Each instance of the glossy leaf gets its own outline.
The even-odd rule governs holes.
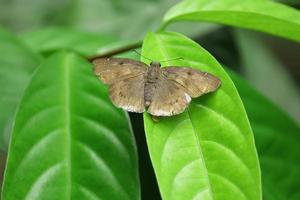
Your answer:
[[[295,5],[295,6],[299,5],[299,1],[297,0],[274,0],[285,4],[291,5]]]
[[[300,183],[300,156],[299,152],[300,138],[300,126],[293,121],[288,115],[264,97],[261,95],[248,84],[236,75],[230,72],[230,75],[236,85],[244,104],[249,117],[250,122],[252,126],[254,134],[262,171],[262,182],[264,198],[266,200],[296,200],[300,199],[300,193],[299,189]]]
[[[108,99],[106,87],[102,85],[93,74],[91,64],[73,54],[67,53],[57,53],[46,60],[37,70],[26,91],[17,114],[11,142],[3,189],[3,200],[35,200],[98,199],[104,200],[123,199],[133,200],[139,198],[139,184],[137,172],[137,161],[135,145],[126,115],[123,111],[115,108]]]
[[[29,46],[36,51],[41,52],[51,52],[56,50],[65,49],[77,52],[85,56],[89,56],[101,54],[133,43],[136,43],[136,41],[122,40],[118,39],[115,37],[102,34],[80,31],[75,29],[67,28],[62,28],[54,27],[42,29],[35,31],[23,33],[20,38]]]
[[[5,30],[1,28],[0,29],[0,95],[0,147],[2,151],[7,151],[8,142],[12,127],[15,112],[24,90],[30,80],[32,73],[39,63],[39,57],[32,52],[24,45],[14,36]]]
[[[257,34],[248,32],[247,31],[237,30],[235,33],[235,38],[239,51],[242,69],[241,70],[243,73],[245,78],[263,94],[264,94],[272,100],[278,105],[285,109],[289,113],[296,119],[300,122],[300,108],[299,104],[300,100],[300,93],[298,87],[296,83],[293,79],[286,66],[278,59],[264,43],[264,42]]]
[[[164,18],[166,24],[176,21],[188,20],[195,21],[202,21],[218,23],[228,25],[260,31],[272,34],[300,42],[300,12],[297,10],[279,3],[270,1],[248,0],[219,0],[215,1],[207,0],[186,0],[176,5],[168,11]]]
[[[193,199],[210,200],[261,200],[260,170],[252,133],[245,111],[239,96],[231,80],[214,58],[197,44],[181,35],[167,32],[155,34],[149,33],[143,43],[143,55],[154,60],[165,60],[182,56],[185,59],[161,63],[165,66],[190,66],[196,69],[209,72],[219,77],[222,82],[221,88],[216,92],[193,100],[187,111],[180,115],[166,118],[160,118],[158,122],[153,121],[149,115],[145,113],[144,120],[148,146],[163,200],[189,200]]]

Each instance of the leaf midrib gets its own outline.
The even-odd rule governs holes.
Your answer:
[[[213,195],[208,174],[207,168],[205,162],[202,151],[199,141],[199,138],[196,132],[192,122],[189,110],[189,106],[187,109],[187,111],[188,117],[190,121],[193,131],[197,145],[197,148],[200,158],[201,159],[204,166],[205,172],[204,171],[205,178],[207,182],[207,186],[209,191],[209,195],[212,200],[214,199],[213,196]],[[161,40],[163,40],[158,34],[157,36],[153,38],[157,38],[156,40],[159,45],[158,44],[158,48],[163,56],[166,57],[168,54],[166,49],[162,43]],[[167,61],[166,63],[168,63]]]
[[[178,15],[166,20],[165,22],[167,23],[171,23],[172,21],[176,21],[181,19],[179,18],[183,18],[191,16],[197,14],[214,13],[214,14],[219,13],[225,14],[226,13],[236,13],[251,14],[261,16],[267,18],[269,18],[286,23],[292,24],[299,27],[300,25],[300,24],[293,21],[289,21],[285,19],[277,17],[274,16],[261,13],[252,11],[248,11],[230,10],[207,10],[202,11],[196,11],[188,13],[186,13]]]
[[[209,195],[212,200],[214,199],[212,191],[212,187],[211,186],[209,177],[207,168],[205,162],[205,160],[203,154],[202,149],[200,145],[199,138],[197,134],[196,130],[191,119],[190,110],[188,106],[187,111],[187,112],[191,125],[193,134],[195,138],[197,144],[197,148],[199,155],[200,159],[201,159],[205,170],[204,173],[205,178],[207,182],[207,186],[209,191]]]
[[[206,5],[212,3],[207,3],[198,9],[189,11],[189,10],[182,12],[182,14],[178,14],[178,12],[175,12],[175,16],[174,14],[169,17],[167,12],[164,18],[164,21],[169,21],[177,17],[190,14],[210,12],[235,12],[248,13],[260,15],[265,17],[269,17],[286,22],[295,24],[295,25],[299,26],[300,24],[299,22],[294,20],[295,19],[285,20],[287,19],[282,17],[291,17],[289,16],[276,16],[272,15],[275,13],[267,14],[269,13],[262,13],[268,4],[268,7],[272,8],[276,7],[277,8],[282,8],[289,9],[296,13],[297,9],[278,3],[270,1],[271,2],[263,2],[259,1],[255,3],[256,5],[255,9],[252,8],[254,7],[251,7],[253,3],[251,2],[242,2],[242,6],[240,6],[240,3],[235,2],[235,4],[231,6],[226,6],[222,9],[213,7],[208,9],[202,9],[208,6]],[[179,6],[178,4],[178,7],[183,7],[187,6],[184,4]],[[176,8],[176,6],[175,5],[172,9],[172,10]],[[249,4],[250,5],[250,9],[252,10],[249,10]]]
[[[71,134],[71,100],[70,96],[71,92],[70,79],[71,73],[70,66],[71,59],[71,55],[67,55],[62,66],[64,67],[64,77],[63,75],[64,81],[64,88],[65,92],[64,93],[65,113],[65,138],[66,142],[65,143],[66,161],[67,179],[66,188],[66,193],[67,199],[71,199],[72,184],[71,175],[71,139],[72,141]]]

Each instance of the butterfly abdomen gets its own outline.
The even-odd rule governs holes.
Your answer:
[[[155,92],[156,87],[156,83],[151,82],[147,82],[145,83],[144,92],[144,103],[147,108],[150,104],[152,100],[152,98]]]
[[[157,82],[161,73],[159,68],[153,67],[152,67],[148,68],[145,84],[144,89],[144,102],[146,107],[148,107],[150,105],[152,98],[155,93],[155,91],[157,87]]]

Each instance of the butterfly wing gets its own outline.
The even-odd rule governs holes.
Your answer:
[[[144,100],[144,89],[145,79],[144,75],[140,75],[134,77],[117,81],[110,85],[109,90],[109,94],[110,98],[114,104],[116,106],[124,109],[131,112],[136,112],[141,113],[145,111]]]
[[[171,80],[169,80],[163,77],[160,77],[157,81],[155,86],[155,90],[152,97],[151,102],[147,111],[149,113],[152,115],[157,116],[170,116],[182,113],[186,108],[191,100],[191,98],[184,90],[179,84]]]
[[[221,83],[220,79],[219,79],[213,75],[206,72],[201,72],[201,71],[186,67],[164,67],[166,68],[162,68],[163,74],[167,79],[174,81],[179,84],[184,88],[186,89],[187,94],[194,98],[202,95],[207,93],[215,91],[220,85]]]
[[[94,60],[93,63],[95,65],[94,70],[94,72],[100,79],[104,84],[109,84],[109,85],[115,82],[144,74],[147,72],[147,65],[141,62],[123,58],[100,58]]]

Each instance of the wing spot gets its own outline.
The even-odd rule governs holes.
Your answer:
[[[191,97],[186,93],[184,93],[185,97],[185,98],[188,104],[191,100]]]
[[[149,106],[151,102],[150,101],[146,101],[145,104],[147,106]]]

